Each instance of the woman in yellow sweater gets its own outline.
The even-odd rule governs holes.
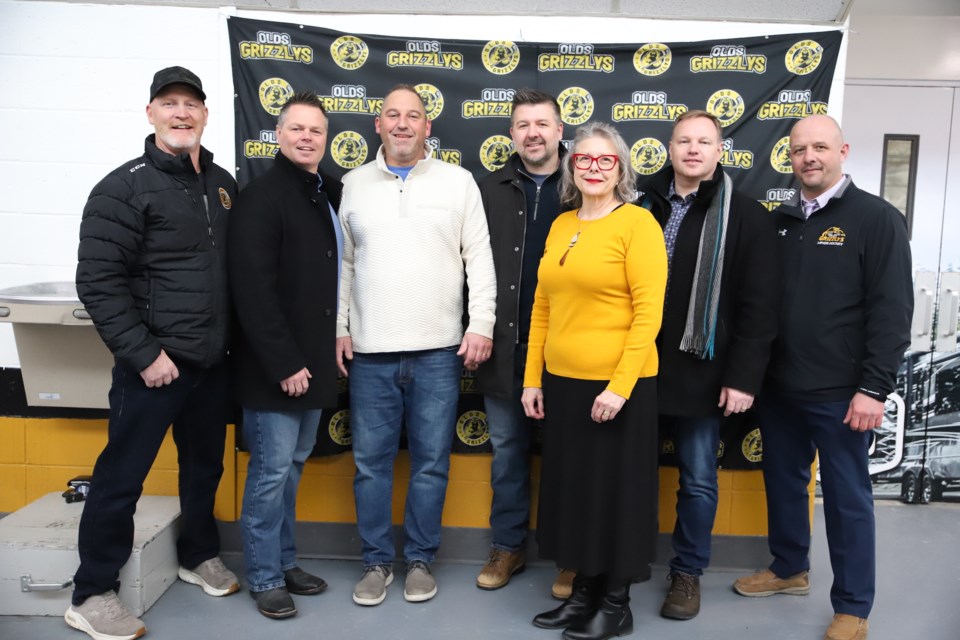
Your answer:
[[[658,365],[655,340],[660,326],[667,273],[667,260],[662,231],[650,212],[633,204],[635,176],[626,143],[611,125],[595,121],[578,129],[573,152],[564,159],[561,198],[576,208],[560,215],[553,223],[540,264],[530,332],[522,402],[527,416],[544,420],[537,540],[541,555],[577,572],[571,597],[558,608],[535,616],[533,623],[540,628],[564,629],[565,640],[601,640],[633,632],[628,590],[632,581],[649,579],[657,531],[657,417],[655,377]]]

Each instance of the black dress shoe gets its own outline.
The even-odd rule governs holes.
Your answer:
[[[328,585],[323,579],[307,572],[298,567],[284,571],[284,577],[287,591],[292,594],[299,595],[309,595],[318,594],[326,590]]]
[[[252,596],[255,600],[260,613],[270,618],[280,619],[293,616],[298,612],[293,601],[286,588],[280,587],[259,592],[251,592]]]

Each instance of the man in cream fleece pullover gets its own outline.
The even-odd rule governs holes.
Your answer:
[[[352,446],[357,467],[354,488],[364,570],[352,596],[357,604],[371,606],[382,602],[393,579],[392,482],[402,423],[406,425],[411,472],[404,517],[405,600],[416,602],[432,599],[438,588],[429,568],[438,548],[462,367],[474,368],[490,357],[495,313],[495,276],[487,226],[478,189],[468,171],[432,158],[425,141],[431,129],[422,100],[412,85],[399,85],[387,94],[375,126],[383,141],[375,161],[346,174],[340,215],[344,245],[337,329],[337,365],[350,380]],[[470,321],[464,334],[462,322],[465,301]],[[470,299],[463,301],[465,277]]]

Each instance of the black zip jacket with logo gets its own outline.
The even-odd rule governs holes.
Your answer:
[[[911,254],[904,215],[884,200],[858,189],[846,176],[844,185],[823,207],[805,220],[799,205],[799,190],[794,199],[775,210],[779,253],[783,262],[783,294],[779,333],[774,348],[767,378],[779,392],[811,402],[847,401],[859,390],[879,400],[895,389],[896,372],[909,342],[913,303]]]
[[[200,162],[202,174],[197,173],[188,154],[169,155],[156,146],[154,134],[146,138],[144,155],[116,168],[94,187],[84,209],[81,223],[76,280],[78,293],[107,347],[122,364],[138,372],[148,367],[164,349],[173,360],[207,368],[225,360],[228,346],[230,313],[225,249],[228,211],[236,194],[236,183],[229,173],[213,163],[213,154],[201,147]]]

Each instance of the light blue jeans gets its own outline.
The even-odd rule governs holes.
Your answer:
[[[408,563],[416,560],[431,563],[440,544],[441,519],[447,486],[452,442],[455,426],[462,365],[462,360],[456,353],[459,346],[412,352],[370,354],[355,353],[350,369],[351,432],[356,471],[354,486],[359,534],[362,541],[362,558],[365,566],[390,564],[396,555],[392,529],[392,500],[394,463],[399,447],[401,428],[405,423],[411,469],[404,519],[404,557]]]
[[[245,408],[243,412],[243,434],[250,456],[242,508],[243,545],[248,585],[250,592],[259,592],[285,586],[283,572],[296,566],[295,532],[296,516],[295,512],[297,492],[304,465],[315,443],[322,410],[297,411],[293,412],[252,410]]]

